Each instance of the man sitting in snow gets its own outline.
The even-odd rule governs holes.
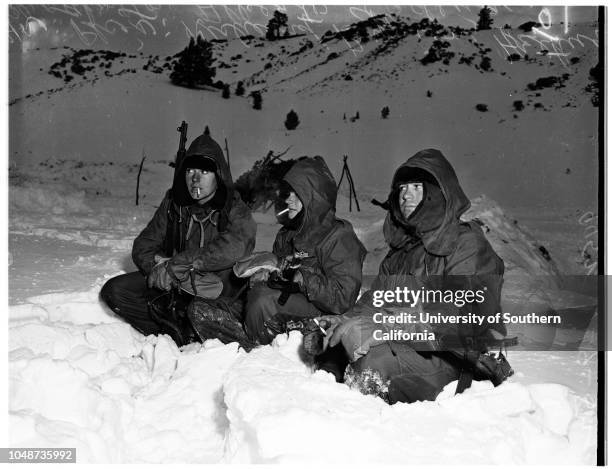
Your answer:
[[[430,313],[431,317],[473,318],[477,315],[488,317],[499,313],[502,278],[504,270],[503,262],[493,250],[477,223],[460,221],[460,217],[470,206],[451,165],[438,150],[430,149],[418,152],[397,170],[392,181],[384,227],[384,235],[390,249],[380,266],[379,273],[370,289],[350,312],[340,317],[326,316],[321,322],[328,328],[323,347],[342,344],[351,362],[346,373],[346,383],[357,385],[363,392],[379,395],[391,403],[434,399],[446,384],[458,379],[465,365],[451,349],[463,350],[486,342],[489,337],[502,338],[506,332],[503,324],[472,321],[458,324],[442,321],[436,324],[421,323],[419,313]],[[406,287],[413,292],[439,291],[459,297],[459,292],[480,292],[484,301],[460,302],[441,302],[439,298],[431,302],[411,302],[401,295],[396,297],[397,291],[403,292]],[[314,333],[305,337],[304,346],[314,354],[322,349]],[[412,321],[407,319],[407,313],[414,315]]]
[[[168,191],[150,222],[133,242],[132,257],[139,271],[118,276],[109,280],[103,287],[100,295],[112,310],[144,335],[168,333],[180,346],[197,338],[184,313],[194,295],[225,304],[240,303],[238,292],[242,291],[241,281],[232,274],[232,266],[239,259],[250,253],[255,245],[256,225],[249,210],[235,190],[229,168],[219,145],[206,132],[192,142],[177,170],[172,189]]]
[[[362,266],[366,251],[356,236],[350,222],[336,218],[335,212],[337,188],[333,177],[322,156],[300,158],[287,173],[282,181],[277,208],[284,208],[278,215],[282,227],[277,234],[272,251],[275,263],[281,267],[281,272],[258,271],[250,278],[251,287],[248,294],[244,322],[244,328],[249,339],[259,344],[269,344],[277,334],[287,330],[287,322],[293,320],[298,327],[301,320],[328,314],[343,314],[353,306],[359,294],[362,277]],[[205,337],[221,327],[219,322],[224,313],[205,301],[195,300],[190,311],[190,316],[197,330]],[[227,341],[234,340],[243,341],[240,330],[236,328],[232,337],[232,331],[227,331]],[[224,324],[231,324],[231,318],[227,318]]]

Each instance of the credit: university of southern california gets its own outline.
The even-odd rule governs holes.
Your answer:
[[[501,323],[508,324],[561,324],[561,317],[557,315],[545,315],[534,313],[527,313],[518,315],[507,313],[499,313],[488,316],[471,313],[466,315],[447,315],[440,313],[429,313],[425,312],[413,313],[406,312],[393,315],[377,312],[372,317],[374,323],[387,325],[394,324],[405,325],[409,324],[425,326],[436,324],[472,324],[477,325]],[[373,331],[373,339],[378,340],[435,340],[435,334],[425,329],[418,332],[411,332],[400,329],[378,329]]]

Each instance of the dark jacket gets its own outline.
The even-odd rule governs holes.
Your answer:
[[[168,268],[178,271],[193,267],[200,272],[214,272],[221,277],[225,284],[230,277],[231,268],[237,260],[251,253],[255,244],[256,226],[250,211],[235,190],[230,172],[222,151],[216,142],[207,135],[201,135],[192,142],[178,170],[172,189],[168,191],[150,222],[133,242],[132,257],[135,264],[145,275],[149,274],[155,264],[154,256],[171,257]],[[186,164],[200,158],[212,160],[216,166],[217,190],[214,197],[204,205],[197,204],[190,196],[185,181]],[[224,289],[224,294],[229,293]]]
[[[360,290],[362,278],[362,266],[366,251],[356,235],[351,224],[347,221],[336,218],[335,212],[337,189],[333,176],[322,157],[318,156],[312,158],[303,158],[297,161],[283,178],[293,189],[302,202],[304,213],[301,224],[297,229],[281,228],[276,237],[273,248],[273,253],[280,257],[291,255],[299,251],[307,253],[309,257],[303,260],[299,270],[303,278],[303,292],[316,307],[325,313],[340,314],[345,312],[354,305]]]
[[[446,315],[466,315],[472,313],[491,317],[500,311],[500,300],[504,263],[494,251],[476,222],[461,222],[460,216],[471,207],[469,200],[461,188],[453,168],[439,150],[429,149],[418,152],[397,170],[394,176],[388,201],[389,210],[384,225],[384,235],[390,249],[380,266],[378,274],[370,290],[363,295],[355,312],[371,315],[373,290],[394,290],[398,287],[417,290],[423,287],[432,290],[452,291],[465,290],[484,290],[486,300],[481,303],[474,302],[460,307],[452,304],[431,302],[421,305],[424,311]],[[407,220],[401,213],[399,206],[399,184],[408,181],[424,181],[424,198]],[[436,325],[429,329],[437,333],[437,338],[444,336],[481,336],[491,327],[505,335],[506,330],[503,324],[490,325],[486,323],[482,327],[471,325]]]

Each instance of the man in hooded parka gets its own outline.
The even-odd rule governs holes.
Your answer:
[[[102,288],[101,297],[111,309],[144,335],[170,333],[175,341],[186,342],[196,339],[187,322],[169,329],[163,327],[170,317],[168,310],[152,314],[151,305],[174,287],[181,287],[184,309],[194,295],[212,299],[238,301],[235,296],[241,289],[240,281],[232,274],[232,266],[239,259],[250,253],[255,245],[256,225],[248,208],[235,190],[229,168],[219,145],[205,132],[192,142],[175,174],[173,186],[167,193],[150,221],[133,243],[132,259],[140,271],[113,277]],[[170,332],[179,326],[179,338]]]
[[[284,305],[279,304],[280,291],[270,282],[257,284],[249,291],[246,309],[245,328],[248,335],[262,345],[269,343],[282,327],[286,319],[315,317],[327,314],[343,314],[353,306],[359,294],[362,278],[362,266],[366,252],[349,222],[336,217],[335,213],[337,193],[336,183],[323,158],[318,156],[311,158],[304,157],[298,160],[283,178],[284,193],[280,197],[290,211],[280,219],[283,226],[277,234],[273,247],[273,253],[280,259],[294,256],[299,253],[303,256],[294,272],[292,282],[295,288]]]
[[[434,399],[444,386],[459,377],[462,365],[444,350],[458,348],[492,335],[495,339],[506,335],[504,324],[485,322],[481,325],[465,323],[420,324],[419,313],[452,317],[468,317],[473,314],[491,317],[500,311],[500,298],[504,264],[494,251],[476,222],[462,222],[459,217],[470,208],[470,202],[461,188],[453,168],[439,150],[428,149],[418,152],[395,171],[387,204],[388,210],[384,225],[384,234],[389,250],[369,291],[363,294],[355,308],[341,318],[328,318],[331,326],[327,331],[330,346],[342,343],[352,363],[347,370],[347,380],[369,388],[378,387],[375,392],[392,403]],[[408,307],[404,298],[395,298],[380,308],[374,307],[374,292],[403,291],[405,287],[411,290],[452,292],[455,296],[460,291],[482,291],[483,302],[459,303],[434,301],[420,303],[415,307]],[[395,340],[388,332],[398,328],[406,332],[435,332],[435,340],[424,340]],[[416,318],[412,323],[382,322],[381,317],[400,316],[409,312]]]
[[[291,265],[280,275],[270,274],[262,270],[251,277],[246,306],[242,317],[236,314],[204,300],[196,299],[190,307],[189,314],[201,338],[218,338],[225,342],[237,341],[246,348],[269,344],[276,335],[287,331],[287,323],[291,321],[298,326],[309,323],[306,319],[328,314],[337,315],[344,313],[353,306],[359,294],[362,277],[362,265],[366,252],[349,222],[337,218],[335,212],[337,188],[333,177],[322,156],[300,158],[284,176],[277,201],[278,219],[282,226],[275,239],[272,250],[278,266],[289,259]],[[347,365],[341,348],[337,347],[318,359],[320,367],[337,374]]]

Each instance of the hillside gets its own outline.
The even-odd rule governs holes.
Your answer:
[[[107,162],[116,159],[139,162],[143,148],[152,160],[170,160],[176,149],[176,124],[185,119],[190,125],[191,138],[208,124],[216,137],[229,140],[234,175],[239,175],[270,150],[279,151],[291,146],[293,155],[322,154],[339,173],[343,154],[348,154],[358,189],[366,196],[384,191],[394,168],[419,149],[433,147],[441,149],[453,163],[470,196],[486,193],[507,207],[522,207],[594,209],[597,189],[593,183],[597,167],[597,108],[591,104],[590,71],[597,63],[597,49],[591,41],[569,42],[567,57],[545,54],[532,47],[511,62],[499,44],[500,34],[520,36],[521,30],[480,31],[454,30],[424,21],[394,18],[395,35],[377,38],[381,26],[365,27],[372,37],[366,43],[323,35],[323,42],[304,36],[271,42],[256,38],[214,43],[217,79],[230,85],[231,99],[222,100],[220,90],[192,90],[171,86],[168,77],[172,57],[65,48],[33,51],[11,62],[11,163],[22,168],[48,159]],[[288,133],[282,124],[289,109],[297,111],[301,123],[296,130]],[[248,95],[253,90],[263,91],[263,110],[253,110]],[[233,94],[237,81],[244,81],[246,90],[242,98]],[[380,114],[383,106],[390,106],[389,118],[382,120]],[[592,31],[592,25],[581,25],[573,34]],[[383,169],[377,164],[382,154],[386,161]],[[476,105],[486,105],[486,112],[477,111]]]

